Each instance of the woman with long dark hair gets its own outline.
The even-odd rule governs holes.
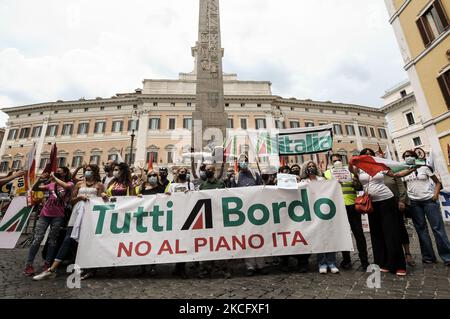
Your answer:
[[[102,198],[108,201],[111,197],[122,196],[131,196],[136,195],[136,193],[131,176],[131,172],[127,163],[121,163],[114,166],[113,175],[113,180],[109,184],[108,189],[102,193]]]
[[[50,227],[48,239],[48,248],[43,269],[48,269],[55,256],[57,243],[57,239],[61,229],[65,226],[65,210],[67,205],[70,201],[71,192],[74,185],[71,179],[71,175],[70,170],[66,167],[59,167],[55,173],[43,174],[32,187],[32,191],[40,191],[49,192],[49,196],[42,209],[35,230],[32,243],[30,248],[24,273],[25,276],[31,276],[35,274],[33,266],[34,259],[45,236],[46,231]],[[51,181],[48,185],[43,185],[46,180],[50,177]]]
[[[84,181],[78,182],[74,189],[72,196],[72,200],[73,208],[70,220],[69,221],[66,236],[51,267],[33,278],[33,280],[37,280],[37,281],[53,277],[56,277],[56,271],[61,263],[68,255],[72,247],[79,238],[79,233],[83,216],[85,211],[85,207],[90,198],[99,197],[104,190],[99,173],[99,166],[92,164],[85,166]]]

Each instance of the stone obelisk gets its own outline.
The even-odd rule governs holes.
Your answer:
[[[192,141],[192,146],[195,152],[212,151],[215,146],[222,146],[226,137],[227,115],[224,109],[224,93],[222,64],[223,52],[221,43],[219,0],[200,0],[199,29],[199,35],[196,50],[197,54],[196,63],[196,72],[197,76],[196,85],[196,108],[193,114]]]

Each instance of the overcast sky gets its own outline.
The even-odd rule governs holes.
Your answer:
[[[0,108],[51,101],[101,97],[109,97],[117,93],[131,92],[141,87],[143,78],[163,78],[176,79],[179,72],[190,72],[194,68],[190,48],[196,42],[198,29],[198,0],[130,0],[126,1],[88,0],[0,0]],[[386,90],[407,78],[384,3],[380,0],[221,0],[222,45],[225,49],[224,72],[237,73],[240,80],[267,80],[273,82],[273,93],[285,97],[351,103],[377,107],[382,105],[381,97]],[[3,126],[7,117],[1,111],[0,126]]]

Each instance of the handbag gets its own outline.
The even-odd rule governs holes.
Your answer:
[[[355,199],[355,207],[356,211],[363,215],[372,213],[375,211],[374,210],[371,197],[368,193],[368,189],[370,181],[370,178],[365,191],[364,189],[364,195],[360,196]]]

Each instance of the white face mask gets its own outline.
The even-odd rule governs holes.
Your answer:
[[[337,161],[332,165],[337,168],[341,168],[343,165],[343,163],[341,161]]]
[[[406,157],[405,160],[406,164],[409,165],[415,165],[415,163],[416,159],[413,157]]]
[[[114,171],[113,174],[114,178],[116,178],[116,179],[120,177],[120,172],[116,171]]]

